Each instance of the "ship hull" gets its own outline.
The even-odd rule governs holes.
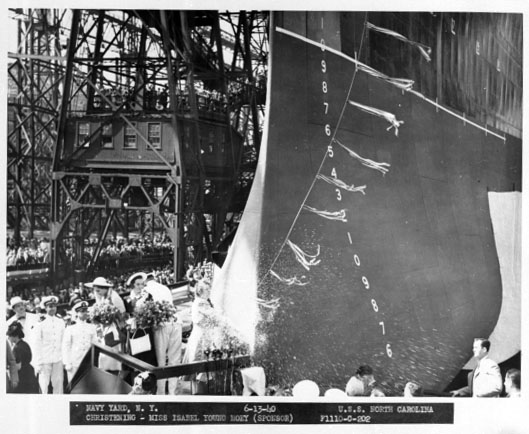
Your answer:
[[[255,361],[266,369],[269,384],[292,385],[303,379],[315,380],[321,387],[343,387],[359,365],[370,364],[380,385],[390,394],[400,393],[406,381],[417,381],[427,388],[442,391],[470,358],[473,337],[488,337],[496,325],[502,302],[502,283],[490,214],[488,193],[519,189],[521,176],[521,142],[508,136],[503,140],[474,126],[416,95],[358,69],[358,64],[340,54],[340,34],[335,31],[337,19],[329,29],[324,17],[305,21],[302,29],[297,20],[275,20],[285,26],[273,29],[266,140],[262,146],[256,186],[252,189],[250,204],[213,295],[238,326],[251,331]],[[386,119],[359,108],[359,104],[393,114],[400,123],[397,135]],[[321,175],[361,189],[349,191],[323,179]],[[305,267],[296,251],[305,253]],[[329,211],[324,217],[317,211]]]

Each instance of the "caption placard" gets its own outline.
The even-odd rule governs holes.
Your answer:
[[[70,425],[179,425],[202,424],[403,424],[454,424],[454,403],[291,403],[242,403],[208,402],[178,403],[172,402],[99,402],[71,401],[70,406]]]

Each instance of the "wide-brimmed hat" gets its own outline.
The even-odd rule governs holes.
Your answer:
[[[89,303],[85,300],[77,300],[73,305],[72,310],[76,312],[77,312],[82,309],[86,309],[89,307]]]
[[[25,301],[19,296],[15,296],[10,299],[10,306],[12,310],[16,305],[21,303],[25,303]]]
[[[143,272],[138,272],[129,277],[129,278],[126,283],[127,286],[130,286],[136,279],[141,278],[142,280],[146,280],[147,276],[147,274]]]
[[[43,297],[43,298],[40,304],[41,309],[45,309],[47,305],[51,303],[58,304],[59,298],[53,295],[51,295],[49,296]]]
[[[111,288],[114,285],[110,283],[103,277],[96,277],[93,282],[89,283],[86,283],[85,286],[92,288],[96,286],[101,287]]]

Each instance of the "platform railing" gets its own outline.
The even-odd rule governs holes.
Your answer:
[[[231,393],[231,382],[234,370],[243,367],[250,365],[250,355],[239,355],[212,360],[200,361],[192,363],[161,367],[154,366],[127,354],[119,352],[111,348],[101,344],[93,344],[91,350],[91,365],[97,367],[99,363],[99,355],[104,354],[112,358],[135,371],[152,373],[159,380],[178,377],[190,377],[194,378],[198,374],[204,373],[205,379],[202,389],[202,394],[212,394],[223,395]]]

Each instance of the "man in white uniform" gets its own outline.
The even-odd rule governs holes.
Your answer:
[[[50,381],[52,385],[54,394],[62,394],[64,377],[63,373],[62,352],[62,342],[64,334],[65,325],[64,321],[56,316],[57,308],[58,298],[54,296],[48,296],[43,298],[41,304],[41,308],[46,310],[45,318],[35,326],[35,335],[34,362],[35,370],[39,375],[38,381],[43,394],[47,394]]]
[[[87,322],[88,316],[88,302],[79,299],[74,305],[72,310],[77,317],[76,322],[66,328],[64,335],[62,349],[62,358],[67,374],[68,382],[70,382],[77,371],[84,357],[93,344],[97,343],[97,330],[95,325]]]
[[[154,344],[159,367],[173,366],[181,363],[182,342],[182,324],[178,321],[174,321],[163,324],[154,330]],[[172,293],[168,287],[155,281],[153,274],[148,274],[146,280],[144,291],[149,295],[148,297],[155,301],[166,301],[173,304]],[[176,377],[157,381],[157,394],[165,394],[166,386],[166,382],[168,382],[168,394],[176,394],[178,386],[178,379]]]

